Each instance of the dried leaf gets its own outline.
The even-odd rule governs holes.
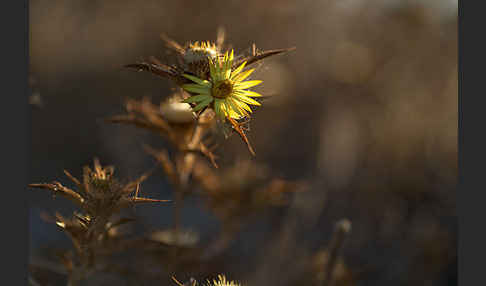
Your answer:
[[[152,63],[142,62],[140,63],[139,63],[124,65],[125,68],[130,68],[135,69],[138,71],[147,71],[158,76],[166,78],[171,79],[177,76],[177,72],[176,72],[174,67],[168,66],[163,64],[159,65]]]

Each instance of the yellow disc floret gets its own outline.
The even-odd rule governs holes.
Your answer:
[[[233,90],[233,83],[229,80],[224,80],[212,85],[212,94],[215,98],[224,99],[231,95],[231,94]]]

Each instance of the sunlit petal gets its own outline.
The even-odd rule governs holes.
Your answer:
[[[260,80],[251,80],[253,81],[248,81],[237,83],[235,85],[236,89],[245,89],[253,87],[262,83],[262,81]]]
[[[231,98],[227,98],[229,99],[226,99],[226,104],[230,107],[230,111],[231,110],[237,114],[239,116],[243,116],[243,113],[241,112],[239,107],[235,104]]]
[[[245,79],[250,75],[253,73],[254,69],[250,69],[250,70],[245,71],[235,76],[232,80],[238,83],[239,82],[243,81]]]
[[[251,113],[252,113],[252,111],[250,107],[245,103],[235,98],[232,98],[233,101],[241,108]]]
[[[249,112],[251,112],[251,110],[248,105],[238,100],[233,98],[229,98],[229,99],[232,103],[238,109],[240,114],[247,117],[249,116]]]
[[[240,94],[234,94],[234,98],[235,97],[239,100],[245,103],[246,103],[259,106],[261,105],[260,103],[253,99]]]
[[[248,97],[261,97],[262,95],[256,92],[248,90],[239,90],[238,93],[242,94]]]
[[[232,79],[242,71],[246,64],[246,61],[244,62],[237,68],[231,73],[231,79]]]

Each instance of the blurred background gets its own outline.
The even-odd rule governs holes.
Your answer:
[[[115,164],[117,177],[133,179],[154,166],[154,160],[143,151],[142,145],[164,146],[164,142],[151,133],[131,127],[106,123],[103,118],[123,113],[126,98],[140,99],[148,95],[156,105],[170,94],[174,84],[150,74],[126,70],[121,66],[154,56],[163,60],[167,53],[159,34],[164,33],[182,44],[189,41],[215,40],[217,27],[224,26],[227,40],[236,51],[245,52],[254,43],[261,50],[297,47],[294,52],[265,59],[253,77],[265,81],[257,91],[272,95],[254,114],[248,135],[258,155],[252,159],[237,135],[222,142],[220,164],[223,169],[237,160],[249,159],[266,166],[279,178],[309,182],[308,191],[295,194],[288,206],[265,211],[243,229],[236,240],[231,243],[218,270],[248,285],[303,285],[300,261],[309,261],[308,254],[328,244],[335,222],[346,217],[353,225],[343,247],[341,285],[457,285],[457,228],[455,198],[457,173],[457,0],[321,0],[171,1],[161,0],[47,1],[31,0],[30,5],[30,47],[32,103],[30,182],[68,181],[62,171],[66,169],[79,178],[83,165],[91,165],[94,157],[100,158],[102,164]],[[33,260],[45,259],[46,249],[70,248],[70,240],[52,224],[40,219],[43,212],[69,214],[73,207],[45,192],[34,190],[30,194],[30,255]],[[182,224],[198,233],[200,239],[209,238],[219,228],[218,221],[195,196],[186,202],[182,211]],[[134,211],[147,231],[171,226],[171,206],[143,206]],[[170,200],[174,195],[162,173],[157,171],[142,187],[143,195]],[[142,285],[174,285],[169,279]],[[186,281],[194,273],[188,273],[180,279]]]

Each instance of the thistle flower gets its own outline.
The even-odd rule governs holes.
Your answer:
[[[175,53],[175,57],[176,63],[163,63],[153,56],[148,59],[137,63],[125,65],[125,67],[134,69],[140,71],[147,71],[158,76],[172,80],[179,86],[188,83],[186,78],[182,75],[189,73],[203,79],[209,78],[209,59],[214,60],[223,56],[221,51],[224,50],[225,34],[224,29],[220,28],[215,42],[206,41],[204,42],[189,42],[183,45],[180,44],[163,34],[161,36],[167,47],[171,51]],[[263,51],[258,50],[254,43],[251,48],[251,54],[241,54],[236,56],[233,63],[228,68],[234,68],[246,63],[246,67],[252,65],[268,57],[288,52],[296,48],[279,49]]]
[[[220,274],[219,276],[218,274],[218,280],[215,280],[215,278],[212,282],[208,280],[207,283],[208,283],[207,286],[239,286],[242,284],[236,283],[238,282],[226,280],[226,278],[224,275]]]
[[[224,29],[220,28],[215,42],[191,42],[181,45],[165,35],[161,35],[166,45],[175,55],[176,63],[163,63],[151,56],[148,60],[124,66],[141,71],[147,71],[158,76],[168,79],[192,94],[184,103],[190,103],[194,106],[192,111],[200,111],[209,107],[214,112],[209,112],[211,120],[216,113],[217,122],[222,124],[224,133],[226,137],[233,131],[237,133],[246,144],[251,154],[255,155],[241,122],[236,120],[248,117],[252,111],[249,105],[261,105],[251,97],[260,97],[260,94],[246,90],[261,83],[261,81],[244,81],[254,70],[243,71],[243,68],[256,64],[266,58],[291,51],[296,48],[279,49],[263,51],[257,50],[256,45],[252,45],[250,54],[244,53],[234,56],[233,49],[229,57],[227,53],[223,55],[225,36]],[[230,132],[225,128],[231,126]],[[201,116],[197,120],[200,122]]]
[[[261,83],[261,80],[256,80],[244,81],[247,77],[251,75],[254,69],[242,71],[247,62],[243,62],[240,66],[233,70],[232,69],[235,51],[231,50],[230,56],[227,51],[222,58],[218,57],[214,59],[208,58],[209,62],[210,74],[209,81],[187,74],[182,75],[195,83],[181,85],[183,89],[191,93],[196,94],[182,101],[186,103],[196,103],[192,110],[196,112],[210,106],[215,112],[219,119],[224,120],[224,118],[239,119],[249,116],[252,111],[249,105],[254,105],[258,106],[262,105],[251,97],[260,97],[260,94],[246,89],[256,86]]]
[[[197,76],[201,78],[206,78],[209,74],[209,63],[208,59],[214,59],[220,55],[219,50],[215,43],[212,43],[208,41],[200,43],[196,41],[196,42],[187,44],[185,49],[183,50],[182,59],[183,70],[190,71]]]
[[[216,58],[219,53],[215,43],[212,43],[208,41],[199,43],[198,41],[193,43],[189,43],[187,48],[184,51],[183,59],[185,63],[192,63],[200,61],[207,61],[208,57],[211,58]]]

